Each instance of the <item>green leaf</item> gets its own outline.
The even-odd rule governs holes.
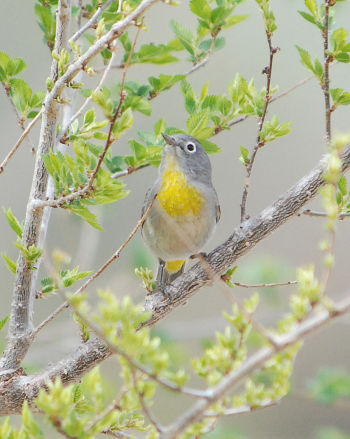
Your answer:
[[[95,123],[96,117],[95,110],[93,109],[89,109],[91,110],[87,111],[84,117],[84,125],[88,125],[93,123],[94,121]]]
[[[196,137],[200,138],[200,134],[203,130],[203,129],[207,128],[209,119],[209,109],[205,109],[197,113],[192,114],[187,121],[187,129],[189,134],[195,137]]]
[[[150,92],[150,96],[155,95],[162,91],[168,90],[169,89],[175,84],[178,82],[183,80],[186,76],[184,75],[167,75],[161,74],[160,73],[159,78],[151,76],[147,79],[153,88]]]
[[[11,58],[4,52],[0,51],[0,66],[4,71],[5,73],[7,70],[7,66]]]
[[[23,229],[16,217],[13,215],[11,207],[7,210],[3,208],[5,215],[10,226],[19,238],[22,239],[23,233]]]
[[[245,166],[250,163],[249,151],[245,148],[242,146],[240,146],[241,156],[239,158],[240,162]]]
[[[17,265],[9,256],[4,253],[3,252],[2,256],[6,263],[8,269],[14,274],[16,274],[17,269]]]
[[[11,79],[10,84],[11,82],[11,95],[14,103],[16,107],[21,113],[25,115],[29,110],[32,97],[32,91],[28,84],[23,80],[19,78]]]
[[[93,273],[91,272],[93,271],[79,272],[78,273],[79,267],[75,267],[74,269],[70,270],[62,270],[60,273],[61,279],[65,288],[67,288],[71,286],[76,283],[76,282],[89,276]]]
[[[178,39],[186,50],[192,55],[194,56],[195,54],[195,38],[193,34],[190,29],[186,28],[179,23],[174,20],[171,20],[171,26]]]
[[[8,63],[7,65],[7,69],[6,69],[9,76],[15,76],[19,74],[21,72],[26,69],[27,66],[23,59],[19,58],[12,58]]]
[[[211,12],[211,8],[208,1],[206,0],[191,0],[190,3],[190,8],[193,13],[198,16],[204,19],[205,20],[209,20]]]
[[[9,318],[9,315],[7,315],[4,319],[0,320],[0,332],[4,327]]]
[[[200,138],[201,143],[206,151],[209,155],[218,153],[222,151],[220,147],[214,143],[206,139]]]
[[[318,8],[318,4],[317,4],[316,0],[305,0],[305,4],[306,6],[315,18],[319,16]]]
[[[298,46],[296,46],[301,58],[301,61],[303,65],[313,72],[314,72],[314,68],[312,60],[310,54],[304,49]]]
[[[23,404],[22,413],[23,430],[25,431],[28,436],[29,437],[37,439],[44,439],[44,434],[37,423],[36,423],[32,414],[29,408],[28,402],[25,400]]]
[[[69,208],[73,213],[77,215],[82,217],[84,219],[93,227],[99,230],[104,231],[103,227],[99,224],[97,220],[97,216],[91,212],[85,207],[80,205],[70,205]]]
[[[332,43],[334,51],[343,51],[343,48],[346,46],[347,42],[348,32],[347,30],[343,28],[339,28],[334,31],[331,35],[330,39]]]
[[[140,51],[135,54],[135,62],[140,63],[163,64],[167,64],[179,61],[179,59],[172,55],[172,48],[166,45],[155,45],[149,44],[141,46]]]
[[[114,140],[116,140],[120,138],[124,132],[132,127],[134,119],[133,114],[131,108],[128,108],[127,110],[123,112],[121,116],[116,122],[114,125],[113,130],[113,136]]]
[[[306,20],[311,23],[315,25],[317,25],[317,23],[314,16],[307,13],[303,11],[298,11],[299,14]]]
[[[160,138],[162,132],[164,132],[166,128],[166,124],[164,118],[161,118],[154,126],[154,131],[158,139],[159,138]]]
[[[338,186],[340,191],[343,196],[346,196],[348,191],[347,182],[346,178],[343,174],[338,181]]]

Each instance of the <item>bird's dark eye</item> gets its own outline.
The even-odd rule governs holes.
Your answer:
[[[196,147],[194,143],[190,142],[186,144],[186,150],[191,153],[194,153],[196,151]]]

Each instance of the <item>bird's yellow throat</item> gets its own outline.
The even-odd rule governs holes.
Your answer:
[[[180,169],[177,163],[177,157],[173,154],[168,154],[170,155],[166,158],[165,167],[162,178],[162,184],[158,196],[158,200],[166,212],[173,217],[179,217],[189,215],[197,216],[202,210],[204,206],[205,200],[201,192],[188,182],[188,179]]]

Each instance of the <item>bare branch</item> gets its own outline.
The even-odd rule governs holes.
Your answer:
[[[271,35],[266,28],[266,35],[269,48],[269,66],[265,67],[263,71],[266,75],[266,88],[265,103],[262,115],[259,120],[258,125],[258,132],[256,142],[251,155],[249,163],[247,163],[246,167],[247,175],[245,181],[242,197],[241,206],[241,223],[246,219],[246,205],[249,188],[251,175],[256,156],[259,148],[265,145],[261,140],[261,134],[264,124],[267,112],[267,110],[271,100],[270,92],[271,88],[271,81],[273,62],[275,55],[279,49],[272,46]]]
[[[145,414],[151,423],[156,429],[159,433],[163,432],[164,428],[155,417],[151,410],[150,409],[147,405],[144,399],[144,395],[138,391],[137,379],[135,369],[131,368],[132,377],[135,390],[137,392],[140,403],[143,410]]]
[[[329,77],[329,65],[332,59],[328,54],[329,32],[329,10],[331,6],[331,0],[324,0],[324,27],[323,31],[324,49],[324,84],[322,84],[322,88],[324,93],[325,103],[325,113],[326,131],[326,135],[327,145],[329,145],[331,141],[331,113],[332,111],[330,105],[330,92],[329,88],[330,84]]]
[[[307,209],[300,213],[307,216],[320,217],[326,218],[328,217],[327,213],[323,212],[315,211],[308,209]],[[350,217],[350,213],[341,213],[337,216],[339,220],[343,220],[345,218]]]
[[[76,41],[89,29],[93,27],[96,22],[97,22],[104,10],[108,8],[115,0],[109,0],[101,6],[100,9],[99,7],[95,13],[87,23],[82,27],[71,37],[69,41],[71,45],[71,41],[75,42]]]
[[[9,86],[5,86],[3,82],[3,86],[6,96],[7,96],[12,108],[14,112],[19,126],[23,133],[25,130],[24,123],[25,119],[22,118],[15,105],[10,93],[11,87]],[[31,148],[31,151],[34,155],[35,151],[35,148],[33,143],[29,136],[27,136],[27,139],[29,144]]]
[[[277,283],[272,283],[252,284],[246,284],[238,282],[233,282],[234,285],[238,287],[247,288],[270,288],[284,286],[296,285],[299,282],[295,280],[292,281],[283,282]]]
[[[59,142],[63,142],[67,134],[67,132],[69,128],[72,124],[83,112],[86,107],[92,100],[93,95],[98,92],[101,88],[111,68],[113,62],[115,58],[116,54],[115,50],[113,50],[111,58],[107,66],[107,67],[104,68],[104,72],[97,86],[91,94],[84,102],[82,105],[64,126],[57,140]]]
[[[37,115],[35,117],[28,125],[24,130],[22,134],[16,143],[0,165],[0,174],[5,171],[5,167],[9,161],[16,152],[19,147],[23,142],[42,115],[42,108]]]
[[[206,412],[204,413],[204,417],[213,417],[230,416],[248,413],[265,408],[267,408],[276,405],[278,401],[271,400],[267,400],[262,402],[259,406],[250,406],[248,405],[235,408],[231,408],[227,409],[222,412]]]

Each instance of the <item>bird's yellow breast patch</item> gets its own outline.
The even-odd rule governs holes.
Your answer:
[[[177,164],[175,156],[169,156],[165,165],[165,170],[163,173],[162,184],[158,196],[158,200],[166,212],[171,216],[176,217],[188,215],[190,214],[196,216],[201,212],[205,204],[205,199],[200,191],[188,182],[187,178],[179,168]]]

